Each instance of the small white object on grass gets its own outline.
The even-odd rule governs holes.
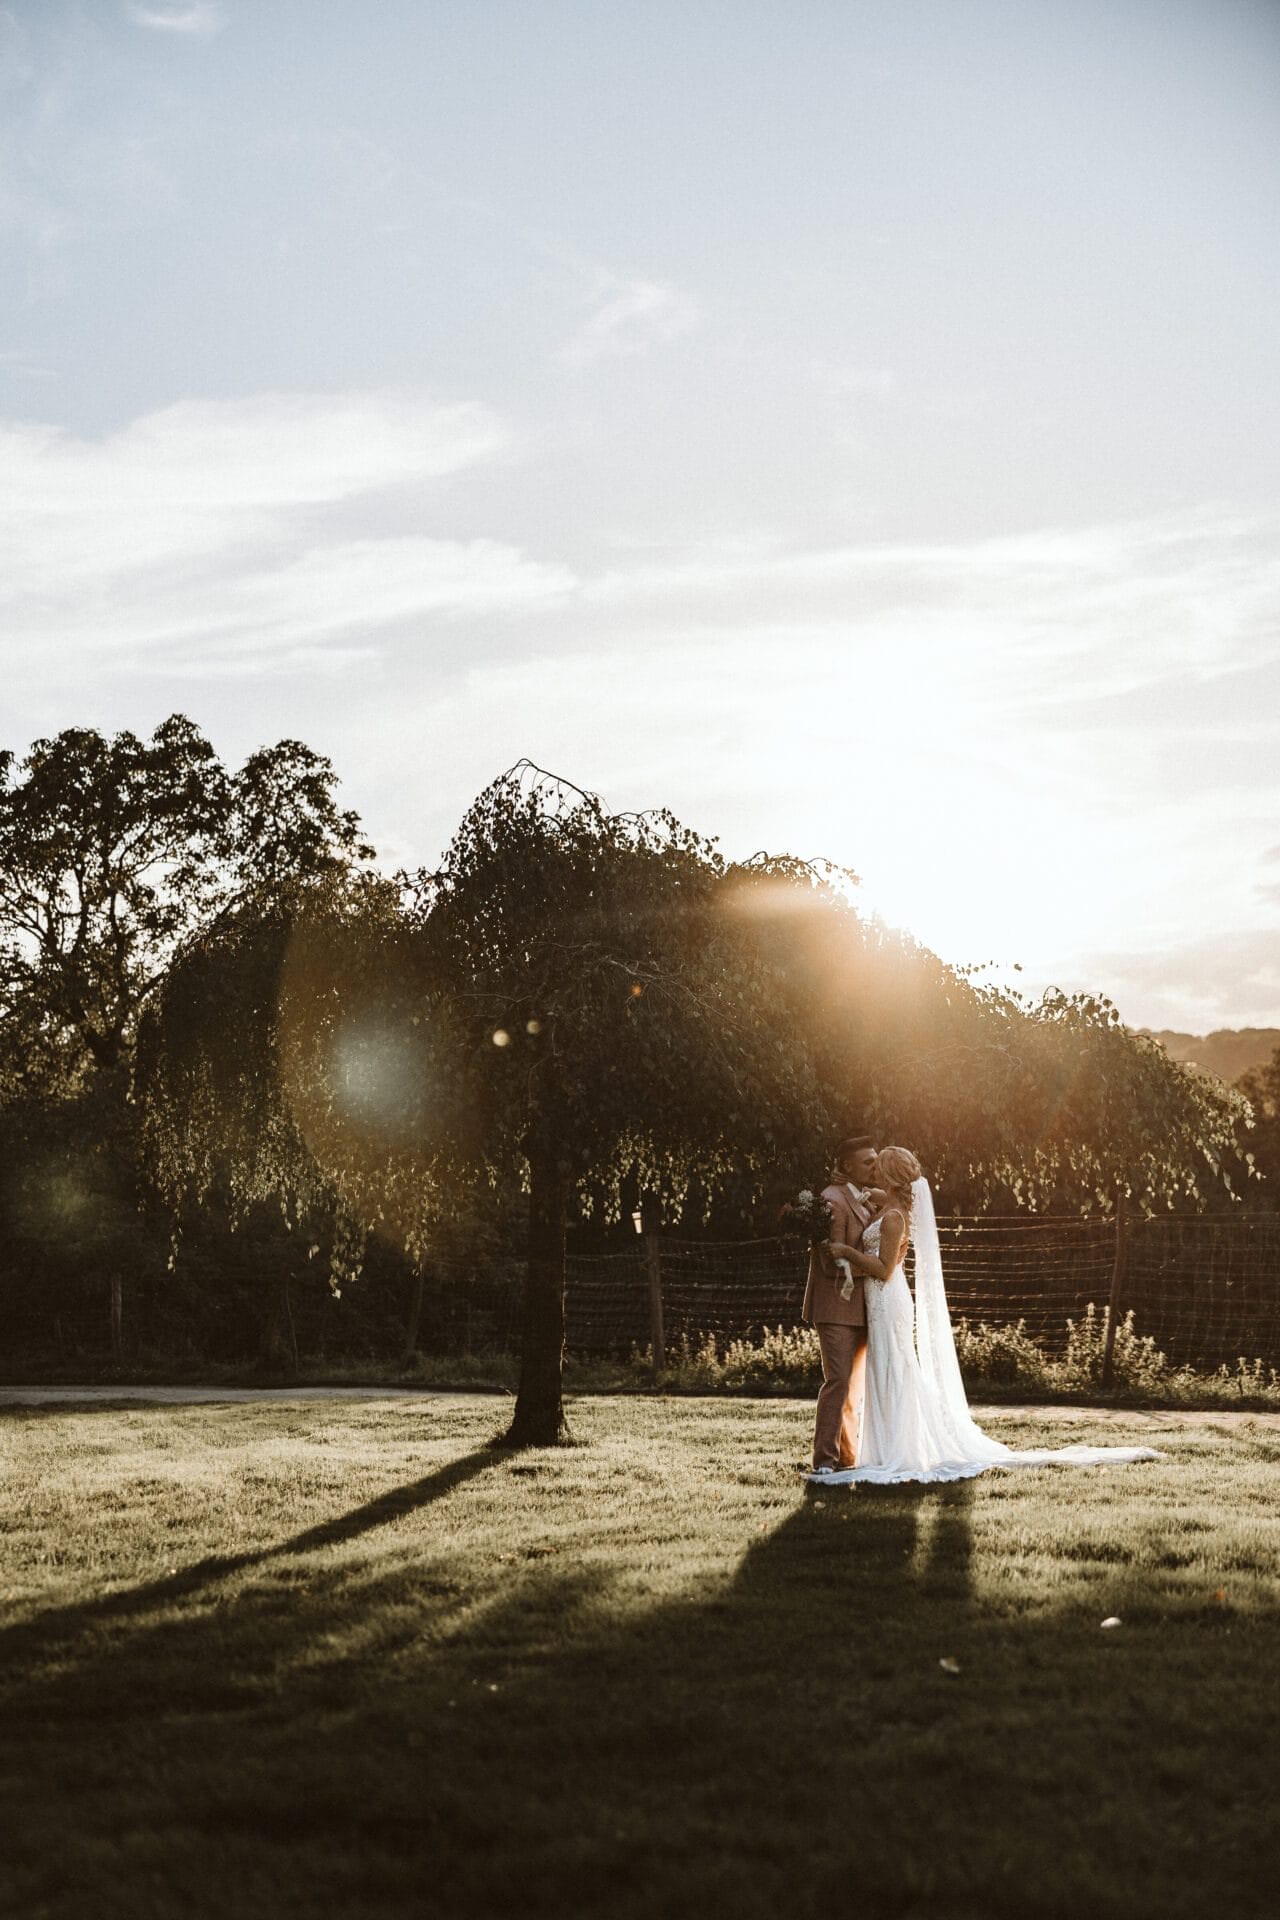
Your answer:
[[[1123,1624],[1119,1616],[1110,1616],[1102,1620],[1100,1624],[1103,1630],[1116,1628]]]
[[[962,1669],[960,1663],[953,1656],[946,1656],[939,1659],[939,1665],[942,1670],[951,1675],[959,1675]]]

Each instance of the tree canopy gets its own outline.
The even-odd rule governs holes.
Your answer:
[[[204,735],[185,716],[174,714],[146,742],[127,730],[109,738],[92,729],[74,728],[35,742],[21,763],[12,751],[0,752],[0,1024],[20,1040],[27,1073],[117,1068],[126,1060],[139,1009],[159,984],[177,947],[248,896],[275,898],[368,855],[355,816],[337,808],[334,772],[329,763],[299,742],[286,740],[252,754],[238,772],[227,772]]]
[[[1128,1032],[1104,999],[1053,994],[1036,1003],[980,985],[906,938],[856,914],[851,874],[784,854],[734,863],[668,813],[611,814],[599,799],[524,763],[493,782],[469,809],[439,868],[388,883],[337,874],[286,901],[255,898],[189,940],[166,977],[145,1027],[139,1070],[153,1167],[171,1197],[223,1178],[246,1201],[276,1194],[304,1220],[337,1206],[366,1230],[390,1233],[418,1257],[468,1189],[498,1193],[517,1175],[529,1194],[529,1261],[521,1384],[510,1439],[543,1443],[560,1435],[565,1221],[601,1193],[616,1212],[627,1178],[674,1207],[695,1179],[709,1187],[742,1171],[757,1184],[814,1177],[837,1135],[859,1126],[913,1147],[940,1177],[1007,1185],[1030,1205],[1072,1194],[1086,1208],[1127,1192],[1144,1206],[1203,1195],[1223,1171],[1240,1102]]]
[[[1249,1103],[1251,1126],[1239,1128],[1238,1153],[1246,1172],[1270,1183],[1269,1200],[1273,1208],[1280,1204],[1280,1048],[1276,1048],[1267,1062],[1246,1071],[1237,1082],[1237,1089]]]

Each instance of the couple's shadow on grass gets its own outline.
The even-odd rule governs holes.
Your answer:
[[[971,1597],[973,1479],[934,1485],[870,1486],[811,1490],[799,1512],[760,1548],[763,1558],[801,1567],[812,1558],[812,1575],[835,1577],[846,1591],[910,1589],[911,1593],[959,1603]]]

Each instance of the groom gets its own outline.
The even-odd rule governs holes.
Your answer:
[[[866,1318],[863,1283],[856,1273],[850,1287],[826,1247],[812,1248],[801,1318],[817,1329],[824,1377],[817,1401],[812,1468],[818,1473],[856,1465],[857,1404],[860,1399],[866,1352]],[[875,1179],[876,1153],[871,1136],[860,1135],[842,1141],[836,1151],[836,1172],[821,1196],[832,1208],[832,1240],[856,1247],[875,1210],[866,1196]]]

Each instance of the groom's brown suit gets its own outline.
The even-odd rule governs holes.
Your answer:
[[[801,1318],[817,1329],[822,1359],[823,1379],[816,1410],[813,1465],[846,1467],[856,1465],[857,1409],[866,1346],[866,1317],[863,1279],[855,1272],[850,1299],[840,1297],[842,1278],[833,1256],[823,1247],[812,1248]],[[857,1246],[873,1210],[855,1197],[847,1184],[831,1184],[820,1196],[832,1207],[832,1241]]]

